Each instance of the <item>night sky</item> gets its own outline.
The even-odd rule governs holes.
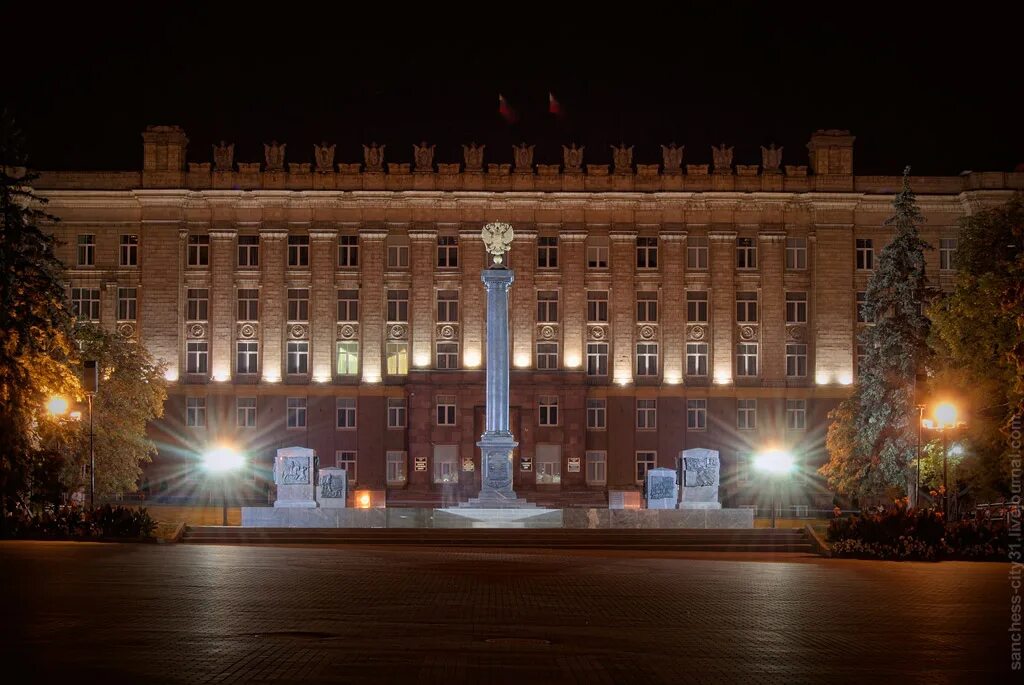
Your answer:
[[[537,145],[535,163],[560,163],[563,142],[586,145],[585,163],[611,163],[611,143],[635,144],[634,162],[660,163],[660,144],[674,141],[687,147],[683,163],[710,163],[710,144],[735,144],[735,163],[760,163],[759,145],[775,142],[786,147],[783,164],[807,164],[806,143],[816,128],[848,128],[856,135],[855,168],[857,174],[894,174],[910,163],[915,174],[956,174],[965,169],[1010,171],[1024,161],[1024,119],[1021,108],[1021,14],[952,15],[935,4],[902,16],[882,6],[843,5],[858,17],[831,18],[815,11],[780,16],[778,2],[757,10],[691,11],[671,17],[657,15],[588,17],[601,25],[584,27],[581,20],[470,17],[470,27],[398,29],[389,21],[345,15],[278,16],[257,11],[192,9],[175,14],[147,14],[149,6],[103,13],[95,9],[66,11],[42,2],[4,8],[5,65],[1,95],[27,135],[32,166],[43,169],[140,169],[141,132],[147,124],[180,124],[190,137],[189,161],[211,161],[211,144],[222,139],[236,143],[236,161],[263,161],[262,142],[288,142],[287,161],[312,161],[312,144],[325,139],[338,145],[336,162],[362,162],[361,143],[386,143],[386,161],[412,161],[412,143],[425,139],[438,145],[434,162],[461,161],[461,142],[487,143],[485,162],[511,162],[511,144],[524,140]],[[519,120],[509,125],[498,113],[498,93],[504,94]],[[549,91],[562,103],[563,116],[548,113]]]

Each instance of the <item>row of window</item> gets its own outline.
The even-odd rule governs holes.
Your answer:
[[[635,404],[635,428],[642,431],[657,429],[657,399],[636,399]],[[538,396],[537,411],[537,425],[551,427],[560,425],[559,398],[553,395]],[[350,397],[336,398],[336,428],[346,430],[357,429],[357,399]],[[435,419],[438,426],[457,426],[457,398],[453,395],[437,395],[435,406]],[[589,431],[602,431],[607,429],[607,407],[605,399],[587,399],[586,404],[586,424]],[[299,429],[307,427],[307,397],[289,397],[286,401],[286,427]],[[707,399],[687,399],[687,429],[693,431],[707,430]],[[257,424],[257,397],[237,397],[236,402],[237,426],[241,428],[255,428]],[[736,425],[739,430],[755,430],[757,426],[757,399],[738,399]],[[806,399],[787,399],[786,404],[786,427],[790,430],[804,430],[806,426]],[[207,423],[206,397],[187,397],[186,402],[186,425],[192,427],[205,427]],[[407,406],[405,398],[387,398],[387,429],[405,429],[407,420]]]
[[[210,266],[210,242],[208,234],[192,234],[187,239],[187,265],[194,267]],[[659,245],[657,237],[637,237],[635,251],[635,266],[639,269],[657,269]],[[459,268],[459,246],[457,236],[438,236],[436,251],[436,267],[441,268]],[[237,265],[241,268],[255,268],[259,266],[259,235],[237,236]],[[807,269],[807,238],[790,237],[786,239],[785,266],[789,271]],[[743,270],[756,269],[758,264],[758,248],[756,238],[739,236],[736,240],[736,268]],[[288,236],[287,261],[289,267],[308,267],[310,256],[310,236]],[[687,269],[708,270],[708,237],[694,236],[687,240]],[[359,266],[359,245],[357,235],[341,235],[338,241],[338,267],[354,268]],[[558,237],[539,237],[537,245],[537,267],[543,269],[558,269]],[[123,267],[138,266],[138,235],[122,234],[119,245],[119,264]],[[872,270],[874,266],[874,239],[858,238],[855,244],[855,262],[857,270]],[[79,234],[77,238],[77,266],[95,266],[95,234]],[[608,269],[611,249],[606,245],[588,245],[586,249],[587,269]],[[410,261],[409,245],[390,245],[387,249],[387,268],[408,268]],[[940,270],[951,270],[955,268],[954,258],[958,239],[940,239]]]

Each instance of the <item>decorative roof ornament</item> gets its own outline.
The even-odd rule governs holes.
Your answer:
[[[513,228],[509,223],[494,222],[485,225],[482,230],[481,235],[485,248],[486,252],[493,256],[493,265],[500,265],[504,262],[503,255],[511,250],[511,246],[514,236]]]

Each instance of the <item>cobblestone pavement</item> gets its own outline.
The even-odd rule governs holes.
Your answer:
[[[5,682],[214,683],[579,683],[589,685],[647,683],[889,683],[1001,682],[1009,679],[1009,585],[1007,564],[904,564],[825,560],[799,555],[682,555],[650,553],[450,551],[430,548],[177,546],[0,542],[0,641]]]

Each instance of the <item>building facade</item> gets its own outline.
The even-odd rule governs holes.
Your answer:
[[[228,441],[250,455],[254,488],[264,486],[276,448],[297,445],[315,448],[321,465],[339,465],[380,504],[425,503],[469,498],[479,492],[479,440],[484,424],[485,297],[480,275],[486,261],[479,230],[488,221],[509,221],[517,234],[507,263],[516,271],[511,293],[511,421],[516,438],[515,489],[538,502],[602,503],[608,490],[637,489],[649,467],[673,467],[681,449],[706,446],[722,453],[722,498],[730,507],[758,503],[763,493],[751,468],[751,455],[770,446],[792,450],[802,468],[787,497],[794,505],[830,506],[831,496],[815,473],[825,458],[826,414],[849,392],[857,374],[857,332],[865,322],[857,305],[891,231],[883,225],[901,178],[853,175],[853,136],[844,131],[818,131],[808,143],[809,165],[782,165],[782,149],[763,147],[761,164],[733,165],[732,148],[712,148],[713,164],[683,164],[681,147],[662,147],[662,165],[632,164],[632,148],[614,148],[614,165],[582,164],[582,149],[564,148],[564,165],[536,165],[529,145],[513,148],[513,164],[483,164],[483,147],[465,146],[463,162],[434,164],[434,146],[413,146],[414,163],[384,163],[384,147],[364,147],[364,163],[334,163],[334,146],[314,146],[314,163],[285,163],[285,145],[266,145],[264,162],[234,162],[232,146],[214,146],[214,162],[185,162],[187,139],[178,127],[150,127],[145,133],[142,172],[43,172],[35,187],[54,215],[74,313],[144,344],[166,365],[170,389],[164,417],[151,430],[160,450],[143,483],[150,495],[188,494],[201,452]],[[959,177],[912,177],[924,216],[929,278],[937,286],[951,287],[959,219],[1005,200],[1024,185],[1024,173],[970,173]]]

